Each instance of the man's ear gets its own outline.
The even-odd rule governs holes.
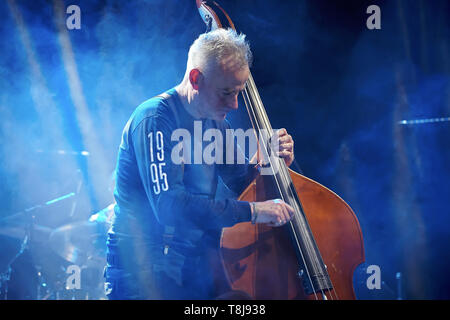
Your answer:
[[[192,69],[189,74],[189,79],[192,86],[195,90],[198,90],[199,88],[199,84],[201,81],[203,77],[203,75],[199,69]]]

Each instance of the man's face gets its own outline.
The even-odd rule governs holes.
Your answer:
[[[201,106],[203,116],[210,119],[219,120],[224,120],[229,111],[238,109],[238,94],[242,91],[249,76],[249,69],[247,66],[239,68],[231,61],[224,60],[221,65],[212,67],[208,73],[204,75],[201,86],[199,86],[199,99]]]

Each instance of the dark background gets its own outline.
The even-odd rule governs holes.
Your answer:
[[[295,140],[296,170],[335,191],[354,209],[362,228],[367,261],[355,274],[355,287],[358,297],[365,299],[395,299],[399,297],[397,273],[401,274],[402,299],[448,299],[450,284],[449,230],[450,166],[449,23],[450,5],[449,1],[330,1],[223,0],[219,2],[228,13],[238,29],[246,34],[254,54],[252,73],[274,128],[285,127]],[[123,127],[134,108],[143,101],[178,84],[183,77],[189,45],[205,28],[193,0],[115,1],[8,1],[0,2],[0,184],[1,218],[19,213],[19,218],[0,222],[0,273],[4,270],[20,246],[28,216],[35,215],[34,223],[52,230],[66,224],[88,219],[90,215],[112,203],[112,173]],[[44,231],[42,236],[35,235],[24,254],[14,264],[12,298],[33,297],[36,269],[46,271],[49,284],[65,277],[64,269],[69,263],[51,251]],[[81,30],[69,30],[65,27],[66,7],[75,3],[81,8]],[[381,268],[382,288],[370,290],[366,286],[365,267],[377,264]],[[381,8],[381,30],[368,30],[366,8],[374,3]],[[242,104],[240,110],[228,116],[235,127],[248,127],[245,108]],[[53,204],[23,213],[27,209],[78,190],[77,194]],[[435,119],[427,122],[400,123],[401,120]],[[16,232],[12,236],[11,220],[17,226]]]

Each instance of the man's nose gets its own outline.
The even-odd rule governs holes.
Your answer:
[[[234,110],[238,109],[238,94],[236,94],[232,96],[231,97],[228,103],[228,107],[231,109],[235,109]]]

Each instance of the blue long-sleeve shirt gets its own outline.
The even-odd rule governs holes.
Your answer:
[[[162,236],[169,228],[173,234],[172,244],[182,253],[198,249],[201,237],[209,230],[217,230],[240,222],[251,221],[250,203],[233,199],[215,200],[219,175],[228,187],[238,194],[250,183],[257,173],[251,164],[236,164],[238,157],[242,152],[236,143],[225,145],[226,130],[231,128],[227,120],[219,121],[207,119],[194,119],[185,109],[174,87],[167,92],[165,97],[157,96],[144,102],[135,110],[124,128],[116,165],[115,216],[111,233],[121,235],[157,245],[162,243]],[[202,152],[212,141],[203,141],[203,133],[208,129],[217,129],[223,138],[222,158],[218,148],[215,153],[223,163],[206,164]],[[227,164],[226,159],[232,151],[233,164]],[[181,136],[185,137],[183,150],[180,143]],[[176,132],[174,142],[171,135]],[[202,130],[199,135],[199,126]]]

